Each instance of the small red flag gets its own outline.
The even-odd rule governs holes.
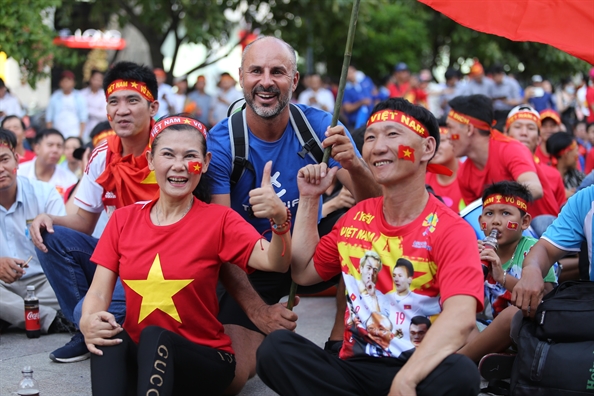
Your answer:
[[[414,150],[411,146],[400,145],[398,148],[398,158],[401,159],[408,160],[412,162],[414,162]]]
[[[459,134],[451,134],[450,137],[451,140],[459,140],[460,136]]]
[[[519,225],[517,222],[514,222],[508,221],[507,228],[511,230],[517,230]]]
[[[202,167],[202,163],[198,161],[191,161],[189,162],[188,163],[188,172],[192,174],[200,174],[201,172]]]
[[[487,230],[487,224],[488,223],[485,222],[481,223],[481,230],[483,230],[483,231]]]
[[[407,310],[413,309],[412,308],[412,306],[410,305],[404,305],[404,309]]]

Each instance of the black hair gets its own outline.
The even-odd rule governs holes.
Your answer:
[[[588,131],[590,128],[590,127],[594,126],[594,122],[590,123],[587,123],[586,128]]]
[[[206,203],[210,203],[212,198],[211,193],[211,186],[210,175],[208,173],[202,173],[201,178],[193,193],[196,198]],[[190,130],[195,132],[200,135],[202,144],[203,154],[205,157],[207,153],[207,139],[194,127],[187,125],[171,125],[162,130],[170,130],[179,131]],[[151,146],[151,154],[154,155],[155,149],[160,138],[161,134],[159,134],[154,139]],[[176,115],[174,116],[166,116],[162,117],[157,121],[170,117],[178,117],[181,115]],[[193,119],[184,114],[182,116]]]
[[[431,325],[431,320],[424,316],[416,316],[411,319],[411,325],[413,324],[418,326],[421,325],[426,325],[427,327],[427,329],[429,329]]]
[[[405,268],[409,278],[414,276],[414,268],[412,263],[408,260],[404,258],[399,258],[396,263],[396,264],[394,268],[400,267],[404,267]]]
[[[572,144],[574,140],[572,136],[565,132],[557,132],[550,136],[546,143],[546,148],[548,153],[552,156],[556,158],[561,158],[561,152]]]
[[[494,118],[494,113],[491,99],[484,95],[476,94],[477,95],[461,96],[456,97],[449,101],[449,105],[454,111],[477,119],[485,122],[489,125],[492,125]],[[482,135],[489,135],[491,131],[481,130],[479,129]]]
[[[533,201],[533,197],[531,193],[526,186],[517,182],[513,181],[500,181],[502,182],[497,182],[490,185],[485,188],[482,198],[483,202],[491,195],[498,194],[503,196],[507,196],[519,198],[523,200],[528,204]],[[520,211],[522,217],[527,213],[523,210],[518,208]]]
[[[96,69],[92,69],[94,70],[91,70],[90,74],[90,78],[91,78],[96,74],[100,74],[104,75],[104,72]]]
[[[7,87],[6,86],[4,81],[1,77],[0,80],[0,89],[3,88]]]
[[[22,119],[16,115],[9,115],[5,117],[0,124],[0,127],[4,128],[5,122],[12,119],[16,119],[20,122],[23,129],[24,130],[26,130],[26,127]]]
[[[104,91],[107,91],[107,89],[112,82],[119,79],[126,80],[133,80],[145,83],[148,89],[156,100],[158,97],[158,87],[156,77],[153,71],[148,67],[144,65],[140,65],[132,62],[123,61],[115,64],[112,68],[108,70],[104,77],[103,86]]]
[[[504,73],[504,69],[502,65],[500,64],[495,64],[491,69],[492,73],[495,74],[500,74]]]
[[[15,134],[11,131],[3,128],[0,128],[0,143],[8,145],[12,152],[13,151],[14,151],[16,147],[17,142]]]
[[[440,141],[439,125],[434,115],[428,110],[420,106],[413,105],[408,101],[402,98],[391,98],[376,104],[371,113],[370,116],[380,111],[387,109],[400,111],[412,117],[413,117],[426,127],[429,134],[431,136],[435,139],[436,143],[435,152],[436,153],[439,147]]]
[[[457,78],[459,77],[459,73],[456,69],[450,68],[446,70],[445,75],[445,79],[448,80],[452,79],[453,78]]]
[[[581,120],[576,121],[572,128],[574,132],[576,130],[578,125],[582,124],[586,126],[586,130],[587,129],[589,125],[585,119]]]
[[[111,124],[107,121],[102,121],[97,124],[90,133],[90,136],[89,136],[91,140],[96,136],[105,131],[113,130],[112,129]]]
[[[83,143],[82,139],[77,136],[71,136],[67,138],[66,138],[64,142],[68,141],[69,140],[77,140],[79,142],[80,146],[81,147],[82,147],[84,143]]]
[[[65,141],[64,137],[62,133],[56,129],[52,128],[48,128],[40,131],[36,134],[34,138],[33,143],[35,145],[39,143],[46,137],[52,135],[56,135],[61,137],[63,142]]]

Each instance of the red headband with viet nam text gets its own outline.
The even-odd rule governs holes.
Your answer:
[[[499,194],[494,194],[487,197],[483,202],[483,208],[487,207],[494,204],[499,204],[510,205],[518,208],[526,212],[528,211],[528,207],[527,202],[522,199],[518,197],[510,196],[506,196]]]
[[[6,147],[11,151],[14,153],[15,151],[13,147],[11,147],[11,145],[5,141],[4,140],[0,140],[0,147]]]
[[[372,114],[367,123],[367,127],[379,122],[390,121],[404,126],[423,138],[427,138],[430,136],[425,126],[413,117],[398,111],[389,109],[385,109]],[[427,171],[438,174],[449,176],[453,175],[453,171],[442,165],[428,163],[427,167]],[[408,160],[414,157],[407,157]],[[411,154],[414,155],[414,149]],[[400,148],[399,151],[399,159],[400,155]]]
[[[182,125],[189,126],[196,129],[207,139],[207,128],[200,122],[194,119],[186,117],[178,116],[170,116],[159,121],[155,123],[151,131],[149,141],[149,147],[152,147],[152,144],[159,133],[170,126],[175,125]]]
[[[506,124],[506,128],[509,128],[515,121],[520,120],[527,120],[535,122],[538,128],[542,127],[541,126],[541,122],[540,118],[536,116],[533,112],[525,111],[519,111],[507,119]]]
[[[451,109],[447,117],[452,120],[460,123],[466,125],[470,124],[481,130],[491,131],[491,126],[486,122],[464,114],[459,113]]]
[[[123,80],[119,79],[112,82],[108,87],[105,93],[107,98],[113,93],[118,91],[125,90],[130,90],[138,92],[145,99],[150,102],[153,102],[155,99],[150,91],[147,87],[145,83],[137,81],[131,80]]]

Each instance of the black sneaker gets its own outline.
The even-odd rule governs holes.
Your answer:
[[[517,355],[492,353],[484,356],[479,363],[479,371],[482,377],[488,381],[493,380],[504,380],[510,378],[513,367],[513,363]]]
[[[68,333],[73,334],[77,331],[75,326],[68,320],[66,319],[61,310],[58,310],[55,317],[48,330],[48,334],[63,333]]]
[[[338,356],[343,344],[343,340],[327,340],[324,346],[324,351],[325,351],[330,354],[336,356]]]
[[[88,359],[91,356],[84,341],[84,337],[80,331],[77,331],[68,343],[64,346],[55,350],[49,355],[50,359],[56,362],[64,363],[68,363],[80,361]]]

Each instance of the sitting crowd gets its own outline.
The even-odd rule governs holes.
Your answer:
[[[504,133],[495,130],[492,100],[482,95],[459,96],[449,101],[450,113],[440,122],[427,110],[398,97],[381,101],[371,109],[359,148],[343,124],[330,128],[332,114],[306,105],[289,103],[299,81],[295,50],[280,39],[262,36],[245,47],[238,75],[244,98],[238,112],[208,129],[201,121],[184,115],[167,115],[155,120],[160,108],[157,78],[151,69],[131,62],[117,62],[103,77],[107,116],[112,131],[98,124],[94,146],[78,182],[74,158],[61,167],[57,162],[67,141],[57,129],[45,129],[34,140],[35,159],[21,164],[23,139],[3,122],[0,132],[0,332],[10,325],[24,328],[23,300],[28,285],[35,285],[40,302],[42,333],[71,331],[72,341],[49,354],[53,361],[65,363],[91,358],[92,391],[96,395],[158,394],[237,394],[256,373],[266,385],[281,395],[478,395],[481,378],[477,365],[485,355],[507,351],[515,345],[510,333],[517,317],[533,317],[543,296],[562,279],[594,278],[592,251],[594,186],[580,188],[576,139],[564,132],[544,134],[545,125],[556,116],[521,104],[510,111]],[[294,331],[298,316],[279,300],[288,294],[293,281],[300,296],[337,286],[335,322],[324,349]],[[482,204],[478,224],[471,224],[458,212],[478,200]],[[340,204],[327,205],[324,198],[338,183]],[[332,227],[321,227],[324,217],[343,208]],[[496,233],[498,249],[489,249],[481,238]],[[331,152],[328,164],[318,160],[324,148]],[[587,254],[586,271],[577,256]]]

